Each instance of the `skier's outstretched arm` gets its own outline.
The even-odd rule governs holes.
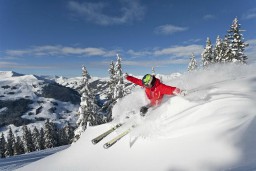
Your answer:
[[[132,76],[126,75],[125,78],[129,81],[137,85],[142,86],[143,86],[142,81],[142,80]]]

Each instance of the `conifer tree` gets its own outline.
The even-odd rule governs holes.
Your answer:
[[[117,61],[115,65],[115,77],[116,83],[114,91],[114,97],[112,97],[116,100],[123,97],[125,94],[124,88],[125,88],[123,77],[122,67],[121,64],[121,60],[122,60],[120,56],[117,53]]]
[[[116,83],[117,81],[116,82],[115,70],[115,66],[113,61],[111,61],[110,67],[108,71],[109,71],[110,78],[109,85],[110,88],[109,93],[109,94],[113,100],[114,97],[113,96],[115,88]]]
[[[15,155],[25,154],[23,153],[25,153],[24,148],[23,142],[22,141],[20,137],[21,136],[16,136],[16,139],[14,151]]]
[[[213,56],[212,45],[209,37],[207,37],[205,49],[204,47],[204,50],[201,55],[202,59],[202,66],[205,68],[213,62]]]
[[[117,54],[117,60],[115,64],[114,63],[113,61],[111,62],[109,70],[110,79],[109,84],[109,89],[107,97],[107,101],[103,104],[102,110],[106,113],[106,121],[104,122],[108,122],[112,120],[112,108],[119,98],[121,98],[126,95],[125,88],[125,84],[124,84],[122,68],[121,61],[122,61],[121,57]]]
[[[58,140],[59,138],[59,145],[67,145],[68,143],[67,137],[65,133],[64,128],[60,128],[58,132],[59,132],[58,136],[59,136]]]
[[[110,79],[108,83],[109,89],[107,92],[106,97],[107,95],[107,99],[104,103],[101,109],[101,111],[103,111],[105,113],[106,117],[104,122],[108,122],[111,121],[112,113],[112,108],[115,103],[114,96],[114,92],[116,84],[115,70],[115,66],[113,61],[111,61],[110,66],[108,72],[109,70],[109,73]]]
[[[54,130],[53,123],[50,123],[48,118],[45,123],[44,130],[44,138],[45,142],[44,147],[47,148],[52,148],[56,146],[57,144],[57,142],[54,135]]]
[[[25,124],[22,128],[23,132],[23,136],[22,136],[24,147],[25,153],[27,153],[35,151],[35,150],[32,138],[32,134],[30,130]]]
[[[224,43],[220,37],[221,36],[217,36],[216,41],[216,43],[214,49],[214,63],[222,63],[224,59],[225,55],[225,52],[227,48]]]
[[[82,84],[82,88],[80,92],[82,94],[80,106],[78,113],[79,113],[79,117],[77,121],[78,128],[75,131],[75,136],[74,141],[77,141],[80,137],[81,133],[84,132],[87,126],[87,124],[94,125],[98,124],[97,116],[96,115],[98,110],[98,106],[96,104],[95,96],[91,90],[89,86],[90,75],[88,74],[87,70],[83,65],[82,70],[82,77],[83,75]]]
[[[13,156],[14,154],[15,139],[14,135],[11,128],[10,126],[7,138],[6,149],[5,156]]]
[[[40,141],[39,145],[40,149],[41,150],[45,149],[45,142],[44,138],[45,134],[44,135],[44,130],[42,127],[40,130],[39,143]]]
[[[190,72],[197,69],[198,65],[197,67],[197,63],[195,57],[193,52],[190,58],[190,61],[188,67],[188,71]]]
[[[224,52],[223,59],[220,61],[223,63],[227,63],[232,61],[232,55],[233,57],[231,49],[229,45],[230,45],[230,41],[226,35],[223,41],[223,46]]]
[[[5,149],[6,145],[6,141],[3,133],[1,134],[0,143],[0,156],[1,158],[5,158],[6,156],[5,157],[6,147]]]
[[[32,137],[35,149],[37,151],[41,150],[40,147],[40,134],[37,128],[35,126],[32,133]]]
[[[72,141],[74,137],[74,128],[68,123],[64,128],[64,132],[67,139],[67,144],[70,144]]]
[[[236,17],[233,21],[232,25],[231,25],[229,30],[228,31],[227,37],[228,41],[228,45],[231,51],[231,53],[227,54],[230,56],[226,56],[226,61],[231,62],[238,62],[244,64],[246,63],[247,57],[244,53],[245,47],[249,46],[244,41],[243,35],[240,33],[244,31],[245,30],[241,30],[241,24],[238,23],[238,19]]]

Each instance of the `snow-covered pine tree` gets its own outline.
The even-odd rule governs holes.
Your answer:
[[[115,70],[115,77],[116,83],[113,96],[113,99],[117,100],[118,99],[124,97],[125,93],[124,89],[125,87],[123,78],[123,74],[122,70],[121,61],[122,60],[120,56],[117,53],[117,62],[116,62],[114,70]]]
[[[5,158],[6,156],[5,157],[6,147],[5,149],[6,145],[6,141],[3,133],[1,134],[0,143],[0,156],[1,158]]]
[[[32,137],[35,149],[37,151],[41,150],[40,147],[40,134],[37,128],[35,126],[32,133]]]
[[[120,56],[117,53],[117,60],[115,64],[114,63],[112,60],[110,66],[109,70],[110,80],[108,86],[109,84],[109,90],[107,93],[107,99],[103,105],[101,109],[106,115],[106,119],[105,122],[108,122],[112,120],[112,108],[119,98],[121,98],[127,94],[127,92],[125,92],[125,84],[124,84],[122,68],[121,61],[122,60]]]
[[[25,153],[24,148],[23,142],[22,141],[20,137],[21,136],[16,136],[16,139],[14,151],[15,155],[25,154],[23,153]]]
[[[197,65],[197,64],[194,53],[193,52],[190,58],[190,61],[188,67],[188,72],[190,72],[196,70],[198,66]]]
[[[44,140],[45,142],[44,147],[47,148],[52,148],[56,146],[57,146],[57,140],[54,138],[56,138],[54,134],[55,129],[53,123],[49,122],[49,119],[47,119],[44,126]]]
[[[89,86],[89,79],[91,78],[87,71],[87,70],[84,65],[82,68],[82,77],[83,75],[82,84],[82,88],[80,92],[82,94],[81,101],[78,113],[79,113],[79,117],[77,121],[78,128],[75,131],[75,133],[74,142],[78,140],[79,139],[82,132],[84,132],[87,126],[87,124],[93,125],[97,125],[98,123],[97,116],[98,107],[96,104],[95,96],[91,90]]]
[[[113,96],[116,84],[117,80],[116,82],[115,70],[115,66],[113,61],[111,61],[110,67],[108,71],[109,71],[110,78],[109,85],[110,90],[109,91],[109,96],[112,96],[109,98],[113,99],[114,98]]]
[[[108,122],[111,121],[112,113],[112,108],[115,102],[114,97],[114,92],[116,83],[115,70],[115,66],[113,61],[111,61],[110,66],[108,71],[109,71],[110,80],[109,80],[108,84],[109,90],[107,92],[106,97],[107,95],[107,99],[104,103],[101,109],[101,111],[105,113],[106,118],[105,118],[104,122]]]
[[[222,63],[224,59],[226,48],[225,44],[224,43],[220,37],[219,34],[216,39],[216,43],[214,49],[214,63]]]
[[[14,154],[15,139],[14,135],[12,131],[11,127],[9,127],[9,131],[8,133],[6,145],[6,149],[5,156],[13,156]]]
[[[59,138],[59,144],[62,145],[67,145],[68,143],[67,137],[65,133],[64,128],[60,128],[58,132],[59,132],[58,136],[59,136],[58,140]]]
[[[226,63],[232,61],[232,55],[233,57],[231,49],[229,46],[230,43],[227,37],[228,36],[225,36],[223,42],[223,48],[224,52],[222,53],[224,53],[223,57],[221,61],[222,63]]]
[[[204,49],[204,50],[201,55],[202,59],[202,66],[205,68],[212,63],[213,63],[213,54],[212,45],[209,37],[207,37],[206,44],[206,45]]]
[[[40,145],[39,143],[40,147],[40,151],[41,150],[45,149],[45,142],[44,137],[45,133],[44,135],[44,130],[42,127],[40,130],[40,135],[39,139]]]
[[[30,130],[25,124],[22,128],[23,132],[22,138],[23,140],[24,147],[25,153],[29,153],[30,152],[35,151],[35,150],[32,138],[32,134]]]
[[[248,45],[248,44],[244,42],[244,39],[242,34],[240,33],[246,30],[244,30],[239,29],[241,28],[241,24],[238,23],[238,21],[237,16],[233,21],[232,25],[230,26],[230,30],[226,31],[228,32],[227,37],[228,41],[228,45],[231,51],[226,58],[227,61],[230,62],[246,64],[247,57],[244,53],[245,47],[249,46]]]
[[[74,136],[74,129],[69,123],[64,127],[63,131],[64,130],[65,135],[67,138],[67,144],[68,144],[72,143]]]
[[[74,129],[68,122],[67,125],[64,127],[60,129],[59,128],[59,133],[60,145],[64,145],[71,144],[73,141],[74,133]]]

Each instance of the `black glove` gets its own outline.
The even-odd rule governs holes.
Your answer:
[[[140,115],[143,116],[145,116],[146,112],[147,114],[148,108],[149,107],[144,106],[142,107],[141,107],[140,111]]]

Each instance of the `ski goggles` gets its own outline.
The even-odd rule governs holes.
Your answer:
[[[153,76],[149,74],[147,74],[143,77],[142,81],[143,85],[147,87],[151,87],[152,86]]]

